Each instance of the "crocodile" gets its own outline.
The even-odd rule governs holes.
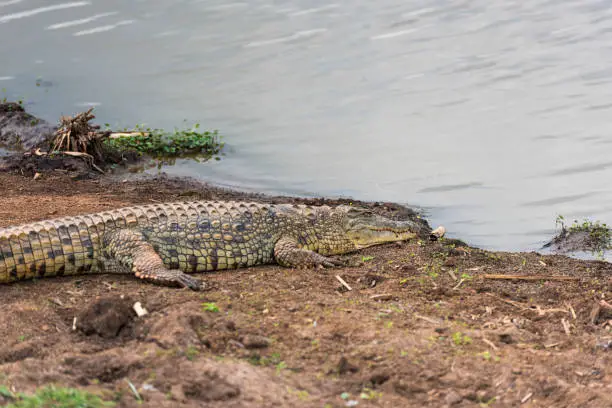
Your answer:
[[[127,207],[98,213],[52,219],[4,228],[0,228],[0,284],[36,278],[94,273],[130,273],[145,281],[199,290],[205,287],[204,281],[192,277],[190,273],[230,269],[275,263],[289,268],[332,267],[343,264],[335,255],[350,253],[373,245],[406,240],[432,232],[426,221],[417,217],[411,220],[397,221],[375,213],[365,208],[347,205],[333,207],[286,204],[267,204],[235,201],[196,201],[152,204]]]

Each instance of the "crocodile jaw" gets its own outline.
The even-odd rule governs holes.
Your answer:
[[[354,245],[357,250],[376,245],[399,241],[405,241],[416,237],[417,233],[407,230],[382,228],[371,226],[363,226],[347,231],[347,235]]]

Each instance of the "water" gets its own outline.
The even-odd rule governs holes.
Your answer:
[[[186,160],[164,171],[237,187],[275,193],[310,195],[348,195],[359,199],[393,201],[425,207],[433,224],[444,224],[449,232],[485,249],[534,250],[553,234],[556,215],[612,221],[612,122],[609,118],[612,110],[612,9],[608,1],[417,1],[383,0],[375,2],[340,0],[333,2],[252,0],[247,2],[205,1],[122,1],[0,0],[0,85],[10,97],[25,96],[33,113],[53,121],[61,115],[96,106],[97,121],[119,127],[140,123],[171,128],[187,119],[221,131],[228,145],[225,159],[202,164]]]

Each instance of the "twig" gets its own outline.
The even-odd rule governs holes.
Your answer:
[[[453,280],[457,281],[457,278],[453,271],[449,269],[447,272],[452,278]]]
[[[523,404],[527,402],[533,395],[533,392],[530,392],[524,396],[521,400],[521,404]]]
[[[349,291],[352,291],[352,289],[339,275],[335,275],[336,279]]]
[[[570,328],[570,324],[564,319],[566,318],[562,318],[561,321],[562,324],[566,335],[570,336],[571,335]]]
[[[465,280],[466,279],[462,279],[457,283],[458,284],[454,286],[453,289],[454,290],[458,289]]]
[[[505,299],[499,297],[489,293],[485,293],[485,294],[498,300],[506,303],[523,310],[529,310],[529,307],[526,306],[518,302],[513,301]]]
[[[441,322],[437,320],[424,316],[421,315],[414,313],[415,318],[426,321],[433,324],[437,325],[441,324]]]
[[[127,132],[116,132],[110,133],[109,138],[114,139],[125,137],[134,137],[136,136],[147,137],[151,134],[148,132],[134,131],[131,131]]]
[[[392,294],[377,294],[370,296],[371,301],[372,300],[379,301],[383,301],[390,300],[394,297],[393,296]]]
[[[550,348],[555,347],[561,344],[560,342],[555,342],[557,343],[553,343],[545,345],[543,346],[546,348]]]
[[[577,318],[577,316],[575,311],[572,305],[568,303],[567,305],[569,310],[571,314],[573,319],[576,320]]]
[[[500,349],[494,344],[494,343],[487,339],[483,337],[482,339],[483,341],[484,342],[489,345],[492,349],[496,351]]]
[[[134,385],[133,384],[128,378],[126,378],[126,382],[128,383],[130,389],[138,401],[142,401],[142,397],[141,396]]]
[[[481,275],[486,279],[499,280],[516,280],[537,281],[541,280],[558,281],[578,281],[581,279],[578,277],[562,276],[538,275],[508,275],[490,274]]]

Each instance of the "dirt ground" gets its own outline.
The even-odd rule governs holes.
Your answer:
[[[293,270],[271,265],[206,275],[211,289],[201,293],[146,284],[128,276],[102,275],[57,278],[0,286],[0,343],[0,384],[16,392],[29,392],[50,383],[86,389],[103,395],[121,407],[427,407],[612,407],[612,305],[612,264],[528,253],[487,252],[444,239],[439,242],[412,242],[375,247],[346,257],[351,266],[324,270]],[[0,172],[0,227],[48,218],[109,209],[131,204],[173,200],[250,198],[246,195],[162,177],[145,181],[73,180],[57,171],[37,180]],[[546,275],[536,280],[501,280],[489,275]],[[139,301],[149,314],[137,318],[131,306]],[[379,204],[376,209],[396,213],[394,206]],[[334,277],[338,275],[351,286],[350,292]],[[570,280],[548,279],[561,276]],[[137,390],[140,402],[129,384]],[[272,201],[279,199],[250,197]]]

